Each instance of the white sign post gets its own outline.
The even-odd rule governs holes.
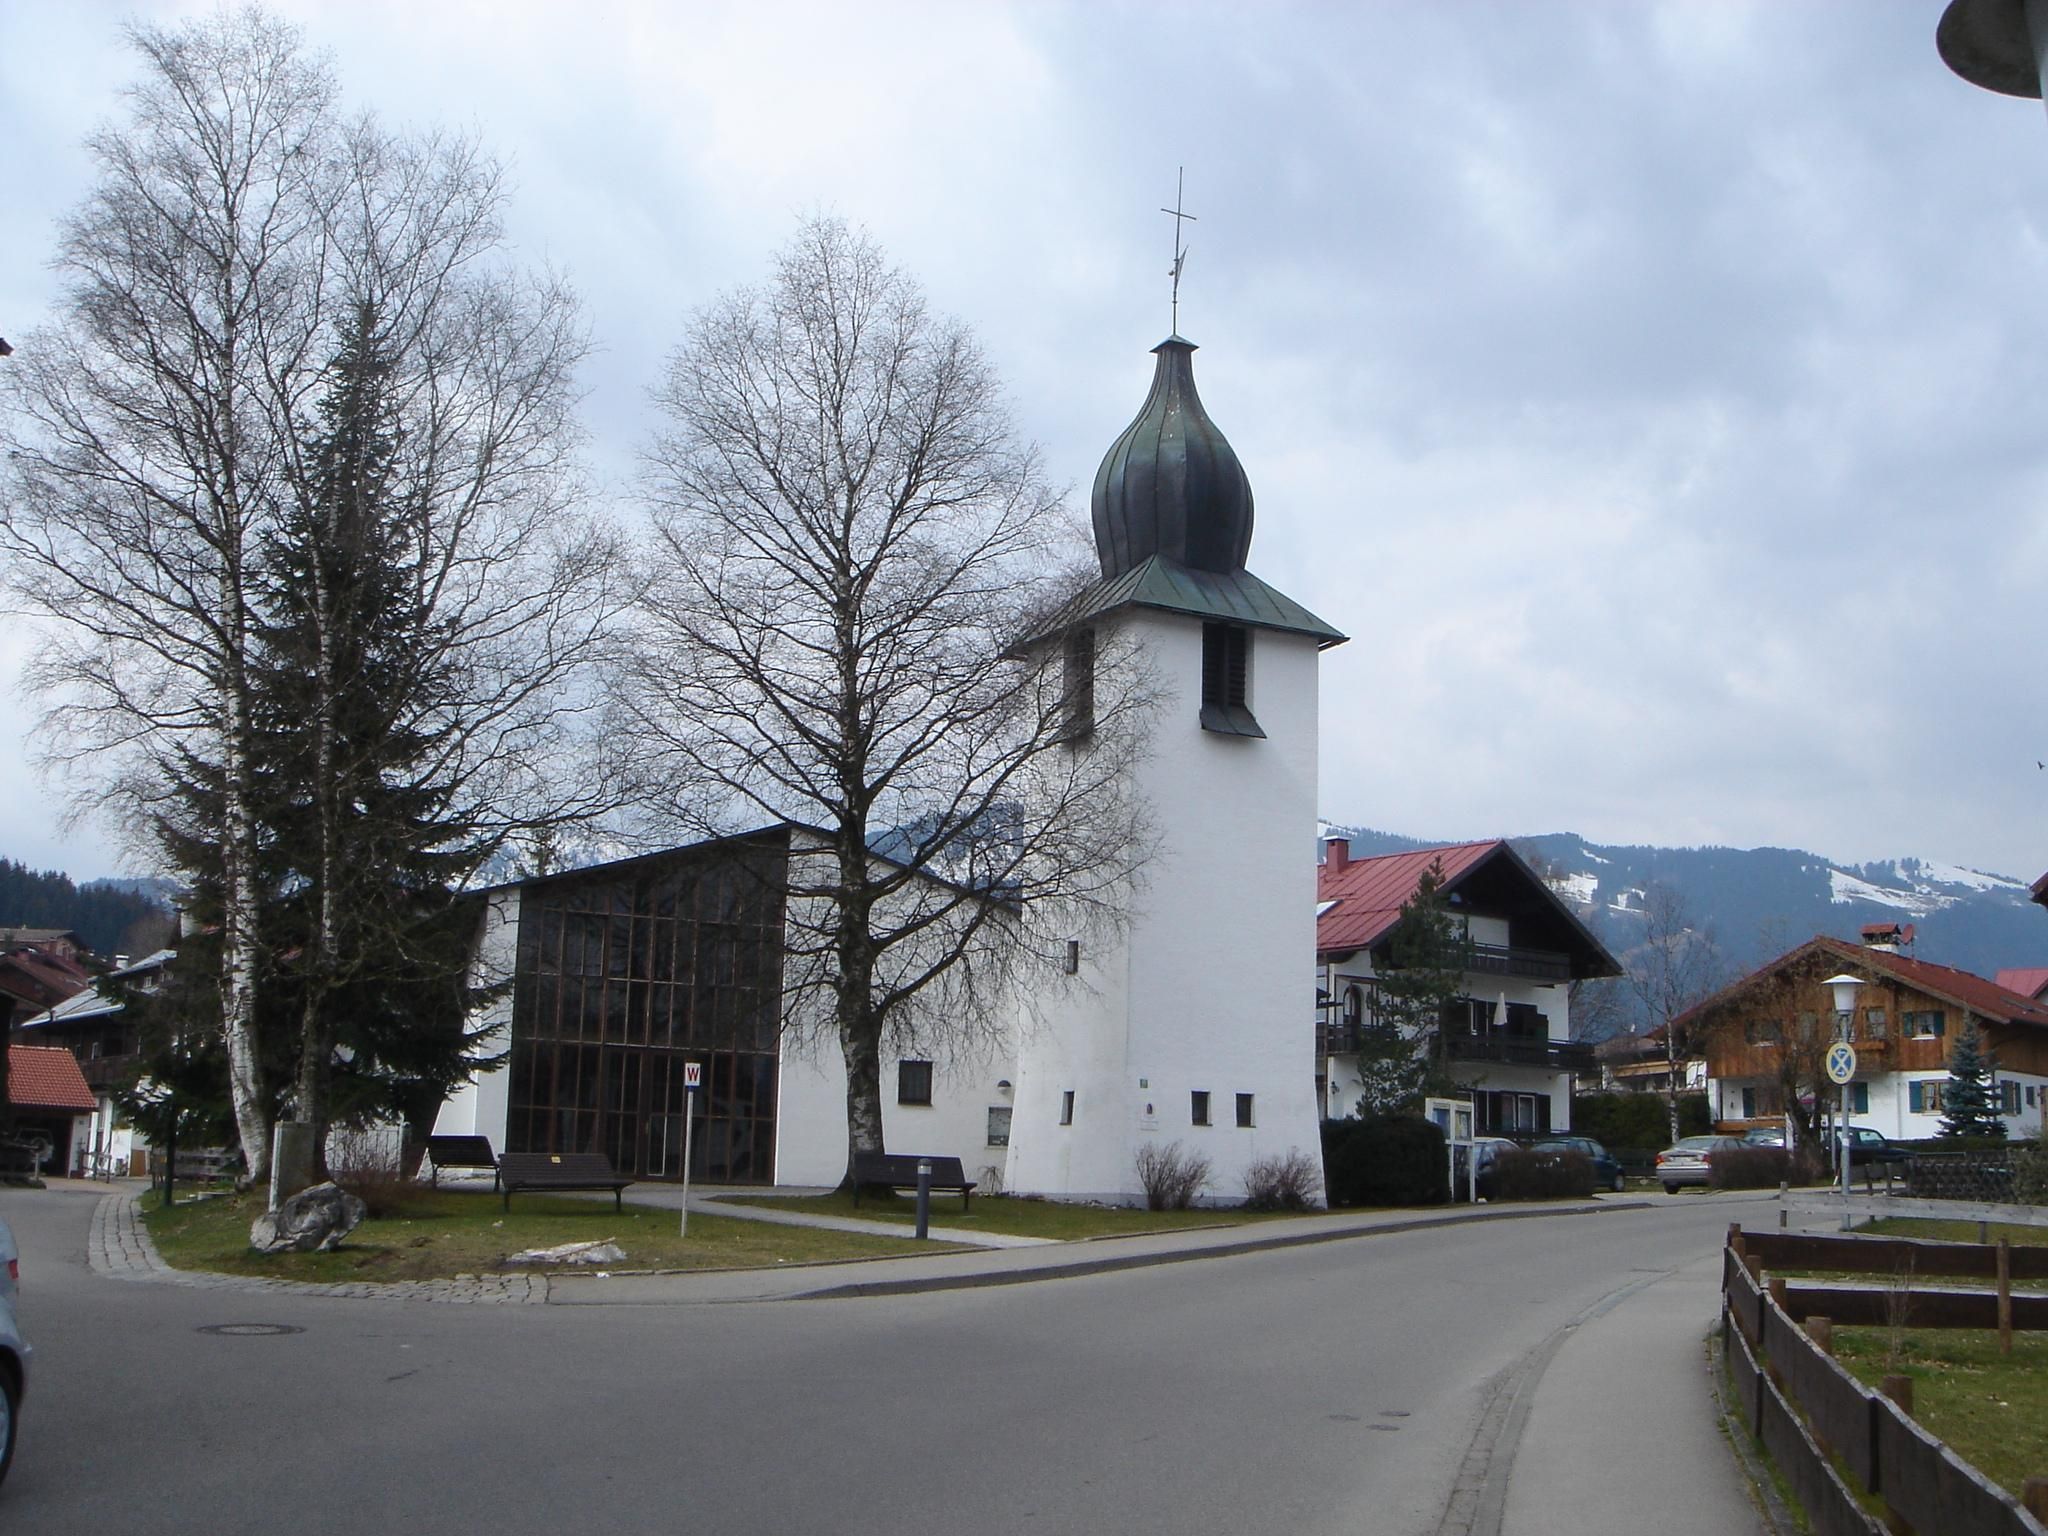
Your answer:
[[[1840,1089],[1840,1108],[1837,1151],[1840,1164],[1839,1173],[1841,1194],[1844,1202],[1842,1220],[1843,1230],[1849,1230],[1852,1225],[1847,1203],[1851,1197],[1851,1170],[1853,1146],[1849,1117],[1849,1085],[1856,1072],[1857,1056],[1853,1045],[1845,1040],[1838,1040],[1829,1046],[1825,1059],[1827,1076]]]
[[[684,1083],[686,1094],[685,1133],[683,1151],[682,1208],[678,1236],[686,1239],[691,1167],[691,1151],[695,1100],[701,1085],[702,1066],[697,1062],[687,1062],[684,1066]]]

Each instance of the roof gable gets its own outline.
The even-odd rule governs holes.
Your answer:
[[[1966,971],[1822,935],[1816,937],[1757,968],[1685,1012],[1677,1021],[1681,1025],[1740,1002],[1745,994],[1768,982],[1775,974],[1814,957],[1826,957],[1827,962],[1878,974],[1993,1023],[2048,1026],[2048,1004]]]
[[[75,1057],[67,1049],[9,1045],[8,1101],[15,1108],[90,1113],[98,1106]]]
[[[1340,868],[1326,862],[1318,868],[1317,954],[1332,955],[1371,949],[1384,942],[1398,920],[1402,906],[1413,898],[1424,874],[1439,865],[1445,894],[1470,898],[1469,912],[1488,916],[1496,906],[1519,906],[1523,924],[1536,914],[1570,958],[1574,977],[1618,975],[1622,969],[1597,939],[1504,839],[1408,850],[1380,856],[1347,860]],[[1491,887],[1481,900],[1481,886]]]

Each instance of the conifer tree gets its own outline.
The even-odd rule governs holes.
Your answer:
[[[433,606],[436,555],[396,461],[402,433],[378,310],[363,301],[346,323],[307,439],[303,493],[282,510],[266,550],[258,715],[272,800],[264,807],[270,888],[277,892],[270,937],[277,983],[298,1016],[292,1110],[316,1129],[316,1148],[329,1122],[398,1115],[418,1133],[451,1087],[480,1064],[468,1026],[468,927],[457,914],[458,892],[493,846],[454,806],[425,722],[452,687],[448,621]]]
[[[1975,1137],[2004,1139],[2006,1128],[1995,1101],[1995,1063],[1983,1049],[1979,1026],[1971,1019],[1957,1036],[1950,1054],[1949,1076],[1943,1090],[1943,1109],[1940,1136],[1946,1138]]]
[[[1444,874],[1439,860],[1423,872],[1388,937],[1386,965],[1378,968],[1377,1001],[1361,1031],[1360,1070],[1362,1081],[1361,1112],[1375,1113],[1420,1111],[1423,1098],[1451,1090],[1446,1019],[1461,999],[1470,946],[1461,924],[1449,909],[1443,890]]]

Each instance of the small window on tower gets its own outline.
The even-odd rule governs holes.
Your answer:
[[[1210,622],[1203,627],[1202,706],[1199,720],[1203,729],[1221,734],[1263,738],[1265,734],[1250,711],[1251,631],[1244,626]]]
[[[1064,640],[1062,688],[1060,703],[1060,739],[1070,744],[1080,744],[1094,733],[1096,636],[1093,629],[1077,629],[1068,633]]]

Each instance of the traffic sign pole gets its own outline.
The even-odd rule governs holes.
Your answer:
[[[684,1067],[686,1096],[685,1134],[683,1153],[682,1208],[679,1226],[679,1237],[686,1238],[691,1171],[691,1154],[695,1101],[701,1085],[701,1063],[687,1062]]]
[[[1857,1060],[1854,1046],[1845,1039],[1839,1039],[1829,1047],[1826,1059],[1827,1076],[1839,1086],[1840,1102],[1837,1138],[1841,1191],[1843,1202],[1841,1229],[1848,1232],[1853,1226],[1849,1208],[1853,1141],[1849,1124],[1849,1087],[1856,1070]]]

